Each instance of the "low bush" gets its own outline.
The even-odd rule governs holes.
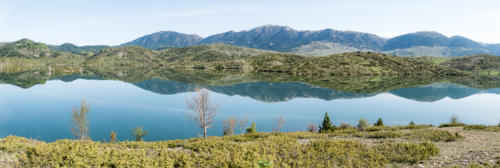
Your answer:
[[[438,127],[442,128],[445,127],[460,127],[465,126],[467,125],[461,122],[460,121],[457,115],[452,115],[454,116],[450,117],[450,121],[451,122],[442,124]]]
[[[358,130],[363,131],[365,130],[365,128],[369,127],[370,123],[368,121],[364,119],[360,119],[357,126]]]
[[[382,118],[379,118],[375,124],[373,125],[376,126],[384,126]]]
[[[368,127],[363,130],[369,132],[382,131],[394,131],[399,129],[397,127],[393,127],[379,126],[371,126],[373,127]]]
[[[417,163],[424,159],[428,159],[429,157],[437,155],[439,153],[439,149],[434,144],[426,142],[422,143],[401,143],[385,142],[375,147],[379,152],[388,158],[392,161],[396,162],[400,162]]]
[[[448,127],[462,127],[467,125],[463,123],[444,123],[440,125],[439,128]]]
[[[247,127],[246,130],[246,134],[252,134],[257,132],[257,128],[255,123],[252,122],[250,127]]]
[[[465,130],[483,130],[487,129],[487,126],[483,125],[468,125],[463,128]]]
[[[356,134],[353,136],[360,137],[369,138],[378,139],[393,138],[397,138],[402,136],[402,134],[398,132],[390,131],[379,131],[375,132],[361,132],[357,134]]]
[[[371,145],[367,145],[355,140],[334,140],[327,138],[327,134],[321,134],[304,132],[275,134],[269,133],[258,133],[243,135],[236,135],[219,137],[195,138],[187,140],[180,140],[149,142],[136,141],[130,142],[104,143],[93,141],[61,140],[51,143],[47,143],[10,136],[0,140],[0,149],[17,153],[20,167],[257,167],[261,166],[288,167],[387,167],[390,162],[401,162],[414,163],[437,153],[438,149],[431,144],[423,143],[386,143]],[[297,136],[308,137],[318,136],[316,140],[311,138],[307,144],[299,143]]]
[[[500,132],[500,127],[494,126],[477,125],[468,125],[463,128],[465,130],[478,130],[487,131]]]
[[[339,129],[343,130],[348,129],[354,128],[348,123],[346,123],[342,122],[339,127]]]
[[[421,125],[410,124],[410,125],[397,127],[400,129],[421,129],[426,128],[433,127],[433,125]]]
[[[407,139],[414,139],[427,140],[435,142],[453,142],[464,138],[463,137],[457,133],[453,134],[448,131],[438,130],[414,130],[416,131],[409,132],[404,135]]]

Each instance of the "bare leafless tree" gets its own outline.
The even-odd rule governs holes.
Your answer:
[[[224,120],[223,123],[224,127],[223,128],[223,135],[233,135],[236,127],[237,120],[238,119],[230,117],[232,118],[227,119],[229,120]]]
[[[245,131],[247,127],[246,126],[248,123],[248,116],[245,116],[244,119],[242,119],[237,122],[238,124],[239,129],[241,134],[243,134]]]
[[[312,132],[317,132],[317,128],[316,125],[311,122],[311,124],[310,122],[307,128],[307,131]]]
[[[207,129],[210,128],[212,123],[214,119],[217,114],[218,104],[214,103],[211,99],[209,95],[209,92],[205,89],[197,89],[197,94],[193,95],[192,95],[190,100],[187,100],[187,105],[192,111],[192,113],[188,114],[188,117],[194,122],[198,124],[198,125],[202,130],[203,137],[206,138],[207,136]]]
[[[283,116],[281,116],[277,118],[273,123],[273,131],[279,133],[277,132],[281,132],[281,130],[283,127],[285,123],[285,117]]]
[[[72,132],[75,137],[81,140],[90,139],[89,132],[90,131],[88,114],[90,109],[91,108],[87,105],[85,100],[81,100],[80,109],[73,108],[71,112],[72,116],[72,123],[71,130]]]

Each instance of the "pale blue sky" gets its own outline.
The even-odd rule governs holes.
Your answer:
[[[411,1],[395,0],[296,0],[249,0],[245,1],[227,0],[106,0],[0,0],[0,41],[12,41],[24,38],[51,44],[60,44],[68,41],[79,45],[100,44],[115,45],[129,41],[143,35],[159,31],[169,30],[205,36],[230,30],[240,31],[267,24],[286,25],[301,30],[316,30],[328,28],[340,30],[349,30],[373,33],[385,37],[390,37],[411,32],[427,30],[438,31],[448,36],[457,35],[462,35],[477,41],[492,43],[500,43],[500,0],[415,0]]]

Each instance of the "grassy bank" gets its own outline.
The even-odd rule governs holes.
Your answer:
[[[382,127],[367,127],[364,132],[353,128],[339,129],[330,133],[294,132],[286,133],[254,133],[250,134],[203,138],[195,138],[187,140],[176,140],[152,142],[125,142],[109,143],[93,141],[63,140],[49,143],[18,137],[10,136],[0,140],[0,149],[4,158],[10,158],[4,165],[24,167],[389,167],[429,165],[440,165],[444,166],[461,165],[500,166],[500,155],[494,153],[500,151],[500,133],[488,131],[468,130],[456,127],[452,128],[438,128],[418,125],[416,126]],[[488,156],[474,155],[476,160],[450,162],[450,159],[467,157],[475,152],[490,153]],[[489,144],[490,149],[477,147],[479,142]],[[452,148],[456,151],[450,154]]]

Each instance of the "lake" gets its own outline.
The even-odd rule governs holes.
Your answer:
[[[438,125],[448,121],[451,116],[456,115],[465,123],[494,125],[500,121],[500,88],[491,87],[479,89],[449,82],[436,81],[424,84],[392,85],[375,86],[371,83],[364,84],[368,89],[347,89],[342,90],[294,81],[275,82],[254,80],[221,84],[199,84],[154,78],[134,81],[109,79],[93,76],[66,76],[26,82],[26,78],[16,77],[8,78],[4,75],[0,83],[0,136],[16,135],[40,140],[49,141],[73,137],[70,130],[70,112],[73,107],[78,107],[81,99],[85,99],[91,108],[89,115],[91,122],[91,138],[95,140],[107,140],[111,131],[117,132],[118,140],[133,140],[131,127],[142,126],[150,133],[144,137],[146,141],[159,140],[182,139],[200,136],[200,129],[185,116],[189,111],[186,105],[186,101],[196,88],[203,87],[210,91],[210,95],[220,106],[214,126],[208,130],[209,135],[218,136],[222,135],[222,121],[232,117],[242,119],[247,117],[250,122],[256,122],[258,131],[272,131],[274,120],[283,115],[286,121],[283,131],[304,131],[310,123],[320,124],[325,112],[328,112],[334,124],[339,125],[343,122],[355,125],[360,118],[364,118],[373,123],[380,117],[386,125],[404,125],[412,121],[418,124],[429,124]]]

